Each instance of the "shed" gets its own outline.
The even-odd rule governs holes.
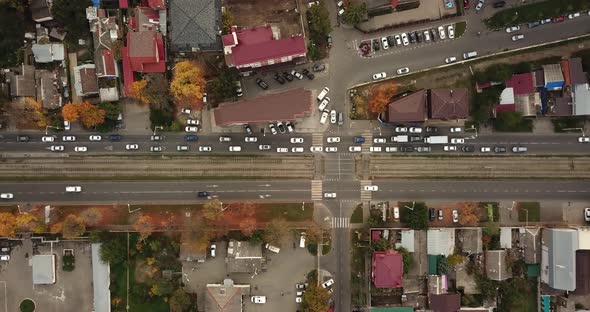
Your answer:
[[[442,228],[438,229],[429,229],[427,232],[427,255],[441,255],[448,256],[453,254],[455,241],[455,229],[447,228]]]
[[[55,273],[55,255],[34,255],[31,260],[32,262],[32,276],[33,284],[36,285],[54,284],[56,280]]]
[[[508,227],[501,227],[500,230],[500,247],[508,249],[512,248],[512,228]]]
[[[512,274],[506,262],[506,258],[507,254],[506,250],[489,250],[485,252],[486,258],[486,274],[491,280],[502,281],[512,277]]]
[[[550,91],[559,90],[563,89],[564,82],[564,78],[561,66],[560,64],[550,64],[542,66],[544,74],[545,88]]]

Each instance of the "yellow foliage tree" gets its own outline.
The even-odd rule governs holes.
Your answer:
[[[147,105],[149,102],[149,100],[145,93],[146,85],[147,87],[148,81],[143,79],[134,82],[130,85],[129,90],[129,96],[135,99],[139,104],[143,105]]]
[[[24,116],[27,121],[33,122],[39,127],[43,127],[47,126],[47,118],[45,115],[45,111],[40,103],[35,100],[35,99],[27,97],[24,101]]]
[[[70,103],[68,103],[62,107],[62,116],[64,120],[69,121],[75,121],[79,119],[79,113],[78,104]]]
[[[140,241],[142,241],[146,239],[154,231],[155,227],[153,219],[148,215],[142,214],[136,221],[134,224],[134,228],[140,235]]]
[[[39,226],[39,222],[38,218],[31,214],[18,214],[15,219],[15,222],[16,226],[19,230],[26,231],[35,231]]]
[[[64,237],[78,237],[85,233],[86,229],[84,221],[81,217],[71,214],[65,218],[62,227]]]
[[[0,236],[5,237],[14,237],[16,234],[16,220],[15,216],[11,213],[5,213],[0,213]]]
[[[103,123],[105,119],[106,112],[102,109],[101,109],[94,105],[88,102],[84,102],[78,105],[80,119],[84,126],[89,128]]]
[[[202,101],[205,85],[205,80],[203,76],[203,70],[193,62],[189,61],[183,61],[176,64],[174,71],[173,79],[170,85],[170,91],[180,106],[187,103],[192,103],[194,107],[200,109],[202,106]]]

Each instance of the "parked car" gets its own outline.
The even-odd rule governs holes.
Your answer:
[[[553,24],[554,23],[559,23],[565,21],[565,17],[563,16],[559,16],[561,17],[556,17],[551,20]]]
[[[272,134],[275,135],[278,133],[274,124],[273,123],[269,123],[269,128]]]
[[[273,77],[278,83],[283,84],[286,82],[284,78],[282,77],[277,73],[275,73]]]
[[[323,283],[322,286],[323,288],[327,288],[332,286],[334,284],[334,280],[333,279],[329,279],[329,280]]]
[[[264,296],[252,296],[251,298],[251,302],[254,303],[258,304],[262,304],[266,303],[266,297]]]
[[[446,37],[445,30],[443,26],[439,26],[438,29],[440,39],[442,40],[446,39]]]
[[[294,131],[294,126],[292,122],[288,122],[284,125],[286,126],[287,130],[289,133],[293,133]]]
[[[509,33],[515,32],[520,30],[520,26],[516,25],[518,26],[513,26],[506,28],[506,32]]]
[[[511,37],[512,41],[516,41],[524,39],[524,35],[522,34],[517,34],[519,35],[515,35]]]
[[[285,71],[285,72],[282,73],[283,77],[288,81],[290,82],[294,80],[293,74],[292,76],[290,73],[289,73]]]
[[[453,56],[454,57],[448,57],[445,59],[445,63],[448,64],[456,62],[457,58]]]
[[[543,25],[551,23],[553,21],[549,18],[545,19],[543,19],[539,21],[541,25]]]
[[[251,135],[253,134],[253,132],[249,124],[245,124],[247,125],[244,125],[244,129],[246,133],[246,134]]]
[[[324,64],[317,64],[313,66],[312,69],[313,72],[320,72],[325,70],[326,68]]]
[[[573,19],[581,16],[582,15],[578,12],[570,14],[568,16],[569,19]]]
[[[463,0],[463,5],[464,9],[468,9],[470,8],[470,4],[469,0]]]
[[[302,74],[305,75],[308,79],[313,80],[315,78],[314,74],[309,71],[310,70],[304,69],[303,68]]]
[[[200,124],[200,120],[188,119],[187,118],[186,124],[188,125],[192,125],[199,126]]]
[[[416,41],[417,41],[415,32],[409,32],[409,37],[410,43],[416,43]]]
[[[380,72],[382,73],[377,73],[373,74],[373,80],[378,80],[386,78],[386,73],[384,72]]]
[[[498,2],[494,2],[493,5],[494,8],[501,8],[505,6],[506,2],[504,1],[496,1]]]
[[[320,122],[321,124],[325,124],[329,115],[329,111],[325,110],[322,113],[322,114],[320,118]]]
[[[455,35],[454,31],[454,27],[453,25],[449,25],[447,29],[448,31],[448,36],[450,39],[454,39]]]
[[[404,46],[408,46],[410,42],[409,43],[408,37],[406,33],[402,33],[401,36],[402,41]]]
[[[475,9],[476,11],[476,13],[482,9],[484,5],[484,1],[483,0],[479,0],[478,4],[477,4]]]
[[[590,137],[586,136],[581,136],[583,137],[578,137],[578,142],[581,143],[589,143],[590,141]]]
[[[191,110],[187,108],[182,108],[181,111],[181,113],[188,114],[190,115],[191,114]]]
[[[424,39],[425,42],[429,42],[431,40],[430,37],[431,39],[430,32],[428,30],[424,30],[426,31],[423,31]]]
[[[380,49],[380,44],[378,39],[374,39],[376,40],[373,40],[373,47],[374,51],[379,51]]]
[[[452,211],[453,223],[457,223],[459,220],[459,215],[457,210],[454,210]]]
[[[405,68],[401,68],[397,70],[397,74],[400,75],[409,73],[409,71],[410,71],[408,67],[403,67]]]
[[[584,219],[586,222],[590,222],[590,208],[588,207],[584,209]]]
[[[429,219],[432,223],[434,221],[436,216],[435,209],[433,208],[429,208]]]
[[[286,133],[286,129],[284,125],[281,121],[278,121],[277,123],[277,127],[280,133],[282,134]]]
[[[386,37],[382,37],[381,40],[381,44],[384,50],[387,50],[389,47],[389,45]]]
[[[267,83],[261,79],[259,78],[256,79],[256,84],[263,89],[267,89],[268,87]]]
[[[300,80],[304,79],[303,78],[303,75],[295,70],[293,70],[289,73],[293,76]]]
[[[402,46],[403,44],[401,40],[401,39],[400,35],[396,35],[394,36],[395,42],[395,44],[398,46]]]

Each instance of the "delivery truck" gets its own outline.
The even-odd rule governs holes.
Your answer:
[[[448,136],[428,136],[424,138],[424,142],[430,144],[448,144],[449,140],[448,141]]]

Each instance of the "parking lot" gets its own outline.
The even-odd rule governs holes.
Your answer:
[[[236,284],[250,284],[250,296],[266,296],[266,304],[255,304],[251,302],[249,297],[244,297],[245,310],[258,312],[273,311],[297,311],[295,284],[304,282],[308,273],[315,268],[315,258],[305,248],[293,247],[292,242],[286,243],[282,246],[279,255],[263,249],[263,256],[267,257],[267,271],[254,274],[240,273],[230,273],[226,271],[225,258],[227,254],[227,242],[217,242],[217,253],[215,258],[208,257],[205,263],[194,263],[184,262],[182,271],[187,274],[188,281],[184,280],[188,292],[197,292],[199,310],[203,310],[206,289],[206,285],[212,283],[221,283],[224,278],[232,278]]]
[[[33,285],[31,258],[33,254],[33,244],[30,239],[22,241],[3,241],[4,245],[10,244],[11,248],[9,261],[2,261],[0,265],[0,312],[19,311],[20,302],[24,299],[29,298],[35,302],[38,311],[93,311],[92,269],[91,262],[90,245],[71,242],[62,242],[51,244],[47,243],[37,246],[37,254],[55,254],[55,271],[56,283],[49,285]],[[74,249],[75,259],[75,269],[71,272],[62,271],[62,256],[64,247]]]

